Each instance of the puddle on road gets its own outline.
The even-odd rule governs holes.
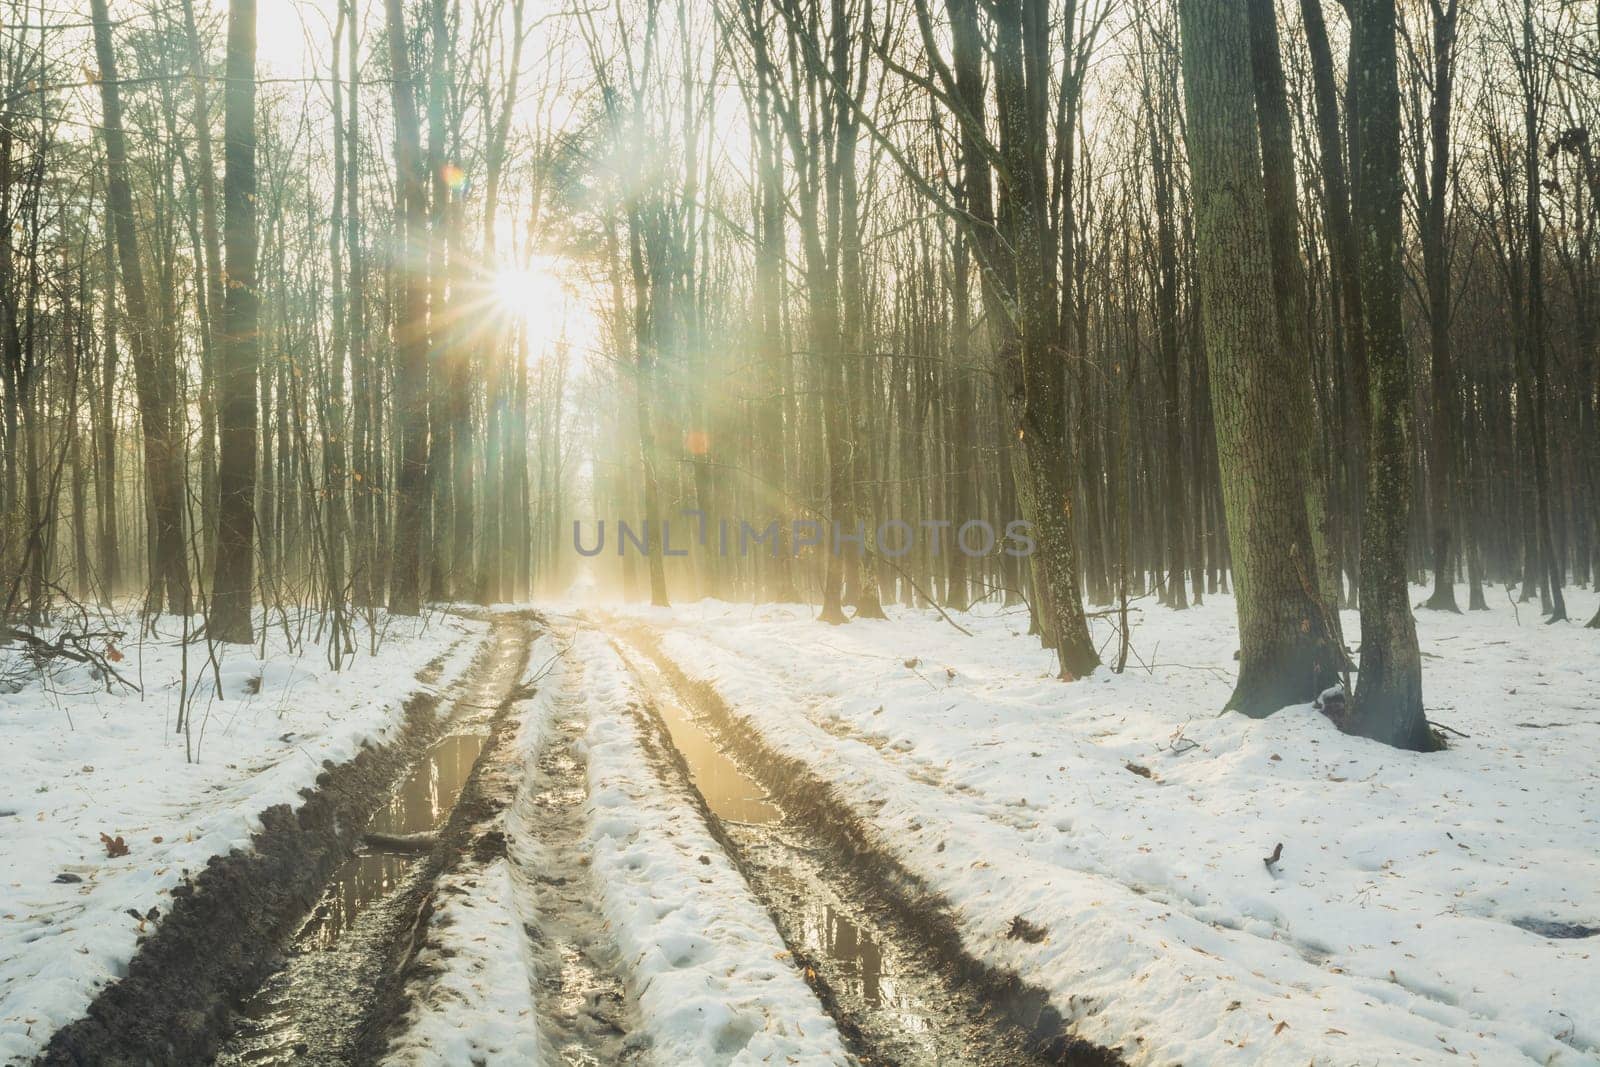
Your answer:
[[[761,854],[799,913],[799,931],[804,949],[815,957],[826,957],[835,963],[849,991],[871,1009],[891,1013],[908,1033],[925,1031],[929,1023],[898,982],[898,961],[858,923],[828,889],[814,865],[783,837],[783,812],[772,803],[763,789],[720,747],[694,715],[677,700],[674,687],[646,655],[628,655],[627,660],[649,695],[675,746],[687,764],[691,780],[710,809],[749,852]]]
[[[694,784],[712,811],[720,820],[766,826],[781,821],[782,814],[768,799],[761,787],[746,775],[672,696],[673,691],[654,664],[641,657],[631,663],[656,701],[655,710],[664,722],[674,745],[686,761]]]
[[[371,903],[383,901],[401,887],[419,857],[409,854],[388,853],[363,847],[337,870],[294,939],[293,952],[300,963],[319,955],[332,965],[342,939]],[[439,829],[447,819],[487,739],[486,733],[452,733],[434,743],[369,823],[366,832],[396,835],[423,833]],[[240,1005],[241,1024],[235,1036],[216,1061],[220,1064],[288,1064],[304,1062],[310,1050],[296,1018],[305,1012],[314,992],[284,973],[268,981]]]
[[[368,825],[367,832],[389,835],[409,835],[437,830],[448,817],[488,737],[482,733],[455,733],[436,742]],[[309,949],[329,948],[344,930],[349,928],[367,905],[391,892],[416,857],[363,848],[348,860],[333,877],[296,939]]]

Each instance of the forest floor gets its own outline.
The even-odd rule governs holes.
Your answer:
[[[0,945],[0,1063],[25,1062],[118,977],[206,857],[248,847],[265,808],[288,800],[370,742],[393,758],[363,778],[322,778],[322,794],[356,780],[376,811],[346,852],[276,935],[280,966],[219,1010],[234,1030],[218,1062],[564,1063],[1061,1063],[1370,1062],[1600,1063],[1600,968],[1591,957],[1600,928],[1600,665],[1591,631],[1543,625],[1533,604],[1449,617],[1419,611],[1430,718],[1451,728],[1449,750],[1419,757],[1343,736],[1309,706],[1257,721],[1216,713],[1232,688],[1234,602],[1222,595],[1186,612],[1138,611],[1129,669],[1064,685],[1014,609],[982,608],[956,616],[969,637],[932,612],[890,608],[890,621],[820,627],[802,605],[753,607],[704,600],[670,609],[566,604],[472,620],[437,615],[425,629],[391,624],[382,651],[333,674],[312,645],[296,657],[277,645],[222,663],[223,702],[197,702],[200,762],[189,763],[171,717],[182,666],[171,635],[123,650],[145,693],[111,697],[79,667],[0,696],[0,830],[7,838]],[[437,696],[437,726],[409,748],[396,740],[418,693]],[[1594,594],[1571,592],[1574,617],[1593,614]],[[129,854],[109,857],[99,833],[122,837]],[[385,972],[344,992],[339,974]]]

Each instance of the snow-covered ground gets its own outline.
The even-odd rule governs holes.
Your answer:
[[[1257,721],[1216,713],[1231,689],[1236,629],[1232,599],[1214,596],[1200,609],[1141,611],[1129,671],[1064,685],[1017,612],[988,607],[959,617],[967,637],[930,612],[891,609],[892,620],[826,628],[803,607],[691,603],[668,610],[624,609],[663,632],[663,648],[691,677],[707,681],[775,747],[810,764],[876,831],[880,845],[949,900],[970,951],[1050,992],[1084,1038],[1120,1048],[1134,1064],[1443,1062],[1600,1064],[1600,938],[1562,937],[1600,926],[1600,636],[1577,625],[1546,627],[1528,605],[1454,617],[1419,611],[1429,717],[1454,729],[1449,751],[1417,756],[1342,735],[1308,706]],[[199,690],[189,748],[173,728],[182,652],[173,632],[122,647],[118,668],[145,692],[110,694],[81,667],[57,672],[0,697],[0,1062],[24,1060],[127,965],[145,913],[210,856],[248,843],[258,811],[294,799],[323,766],[394,730],[418,668],[437,659],[441,689],[467,668],[483,625],[437,616],[427,626],[391,620],[381,652],[332,673],[316,645],[291,656],[274,630],[266,652],[225,653],[216,701],[202,645],[189,645],[188,681]],[[580,760],[576,848],[639,1028],[628,1044],[659,1064],[845,1063],[839,1033],[789,959],[776,929],[675,779],[658,777],[631,706],[641,699],[629,670],[605,637],[568,616],[529,658],[539,691],[518,707],[517,753],[527,776],[501,820],[508,856],[443,878],[417,1008],[393,1058],[406,1063],[534,1063],[539,1055],[539,961],[525,931],[543,923],[531,885],[544,867],[530,828],[542,811],[535,765],[560,719]],[[1018,917],[1046,932],[1039,942],[1006,936]],[[1593,614],[1595,594],[1571,591],[1574,618]],[[110,857],[99,835],[121,839],[129,854]],[[0,677],[15,677],[19,659],[0,652]]]
[[[778,749],[811,763],[877,829],[882,845],[949,899],[974,953],[1048,990],[1085,1038],[1121,1048],[1132,1063],[1268,1062],[1338,1064],[1389,1062],[1600,1063],[1600,940],[1552,938],[1517,924],[1600,925],[1600,635],[1575,625],[1544,626],[1534,605],[1454,616],[1418,611],[1429,717],[1456,729],[1449,751],[1419,756],[1343,735],[1307,705],[1259,721],[1217,713],[1231,690],[1237,629],[1233,599],[1219,595],[1186,612],[1144,609],[1132,637],[1138,658],[1121,676],[1102,669],[1084,683],[1061,684],[1019,612],[984,609],[960,619],[975,635],[963,636],[933,613],[891,609],[892,620],[826,628],[803,607],[703,603],[631,611],[666,633],[663,648],[691,677],[707,681]],[[1005,936],[1017,916],[1048,931],[1039,944]],[[1568,599],[1575,620],[1593,615],[1596,595],[1573,589]],[[651,810],[630,802],[617,817],[636,821]],[[1357,640],[1358,616],[1345,614],[1346,636]]]
[[[453,616],[418,619],[380,618],[381,645],[373,657],[364,626],[357,625],[358,652],[339,673],[328,668],[324,647],[307,641],[291,652],[281,625],[267,629],[266,651],[218,646],[219,668],[214,676],[204,642],[187,645],[187,676],[193,716],[189,739],[173,731],[186,664],[179,619],[161,618],[158,634],[139,640],[137,619],[121,620],[131,636],[117,646],[117,671],[143,688],[142,694],[114,685],[112,694],[82,666],[29,675],[18,651],[0,649],[0,676],[23,683],[16,692],[0,691],[0,971],[0,1062],[20,1062],[35,1053],[58,1027],[81,1015],[100,987],[123,973],[141,932],[167,910],[168,894],[187,872],[197,873],[211,856],[248,845],[259,812],[277,803],[297,803],[299,791],[313,783],[326,760],[347,761],[367,742],[382,740],[401,724],[403,699],[423,687],[414,676],[423,665],[439,661],[432,685],[443,688],[466,670],[485,627]]]
[[[536,918],[530,883],[538,872],[517,861],[524,849],[511,846],[509,853],[481,867],[468,863],[440,878],[434,898],[435,910],[425,942],[417,957],[418,975],[408,988],[411,1010],[383,1062],[395,1065],[481,1064],[485,1067],[534,1067],[542,1061],[538,1024],[537,977],[526,931]],[[539,673],[557,652],[548,633],[533,642],[523,682],[542,687],[515,708],[517,723],[511,756],[526,770],[533,766],[549,738],[553,702]],[[483,831],[515,834],[530,812],[530,775],[523,773],[514,800]]]
[[[483,868],[448,874],[438,883],[429,944],[417,956],[425,975],[416,991],[412,1015],[384,1062],[396,1065],[480,1064],[484,1067],[533,1067],[541,1062],[530,956],[523,924],[528,919],[518,907],[519,889],[511,863],[502,857]]]

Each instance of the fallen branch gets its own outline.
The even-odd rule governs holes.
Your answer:
[[[437,842],[437,835],[432,832],[422,832],[410,834],[391,834],[369,831],[363,835],[363,841],[366,846],[377,851],[391,853],[419,853],[431,850]]]
[[[20,644],[37,663],[42,665],[56,658],[87,665],[96,670],[110,692],[113,678],[132,691],[140,691],[139,687],[122,676],[104,655],[85,643],[97,640],[110,640],[122,636],[122,632],[108,630],[82,633],[62,632],[53,643],[29,631],[4,626],[0,631],[0,645]]]

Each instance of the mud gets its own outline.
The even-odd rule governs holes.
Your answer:
[[[949,904],[878,845],[870,829],[805,762],[781,755],[728,707],[711,687],[689,680],[661,651],[656,636],[638,625],[613,627],[629,646],[622,649],[654,704],[643,721],[656,734],[658,755],[686,781],[698,787],[695,764],[676,743],[687,725],[719,748],[721,757],[752,782],[781,820],[748,821],[718,816],[716,803],[704,805],[712,830],[772,914],[791,952],[860,1058],[867,1063],[1066,1064],[1082,1067],[1121,1064],[1119,1052],[1078,1039],[1043,991],[979,961],[964,948]],[[709,779],[698,795],[708,800],[731,792],[725,782]]]
[[[584,856],[586,782],[581,665],[555,702],[546,740],[533,767],[523,767],[511,705],[528,694],[519,686],[537,617],[501,617],[443,717],[432,694],[413,697],[396,741],[325,770],[298,809],[269,808],[251,850],[214,858],[193,882],[175,892],[171,913],[138,951],[125,978],[103,991],[84,1018],[55,1034],[40,1062],[52,1064],[242,1063],[376,1063],[406,1016],[439,874],[486,865],[509,851],[496,817],[505,811],[531,855],[511,854],[539,923],[526,929],[540,995],[541,1043],[556,1063],[627,1064],[647,1054],[635,1038],[637,1018]],[[966,953],[948,904],[880,848],[871,830],[806,763],[779,755],[705,685],[693,684],[662,654],[653,634],[632,626],[624,650],[652,704],[636,710],[655,769],[678,784],[769,910],[802,971],[862,1063],[1120,1064],[1117,1053],[1077,1040],[1042,992]]]
[[[36,1062],[53,1065],[194,1064],[210,1061],[235,1024],[237,1003],[274,971],[282,944],[297,930],[332,875],[359,847],[363,828],[387,799],[395,780],[422,755],[446,725],[438,716],[439,695],[420,691],[406,702],[401,728],[389,744],[364,748],[353,760],[327,765],[297,807],[277,805],[262,812],[250,849],[213,857],[194,878],[173,890],[167,915],[134,954],[125,976],[101,991],[83,1017],[56,1032]],[[435,682],[443,664],[436,660],[417,673],[420,684]]]
[[[589,724],[581,694],[581,665],[573,664],[575,676],[569,677],[554,701],[548,732],[514,812],[515,840],[527,849],[514,848],[512,859],[524,875],[536,924],[526,928],[538,989],[540,1039],[551,1061],[573,1067],[601,1067],[638,1062],[644,1049],[637,1043],[638,1011],[624,981],[625,968],[598,903],[599,898],[588,856],[587,769],[582,742]]]
[[[481,827],[503,807],[487,768],[499,763],[515,726],[508,713],[532,638],[525,621],[496,619],[494,634],[450,708],[445,735],[434,742],[390,790],[364,830],[381,835],[434,834],[430,848],[388,854],[363,846],[332,872],[316,904],[285,949],[283,965],[241,1002],[238,1024],[217,1055],[216,1064],[338,1064],[376,1062],[384,1049],[389,1025],[403,1010],[401,971],[412,958],[431,911],[432,890],[439,873],[461,853],[476,848]]]
[[[475,779],[506,815],[471,848],[459,850],[448,869],[452,889],[477,882],[476,873],[502,855],[509,859],[511,907],[528,922],[523,929],[539,1015],[525,1024],[537,1030],[543,1062],[604,1067],[635,1062],[642,1052],[637,1007],[626,986],[624,965],[598,903],[598,891],[588,864],[587,772],[583,742],[589,724],[582,694],[583,664],[571,660],[568,673],[544,706],[526,719],[531,736],[501,749]],[[437,961],[449,953],[448,938],[429,928],[421,940],[430,951],[416,953],[404,977],[407,995],[431,1000]],[[403,1021],[408,1012],[397,1010],[392,1018]]]

